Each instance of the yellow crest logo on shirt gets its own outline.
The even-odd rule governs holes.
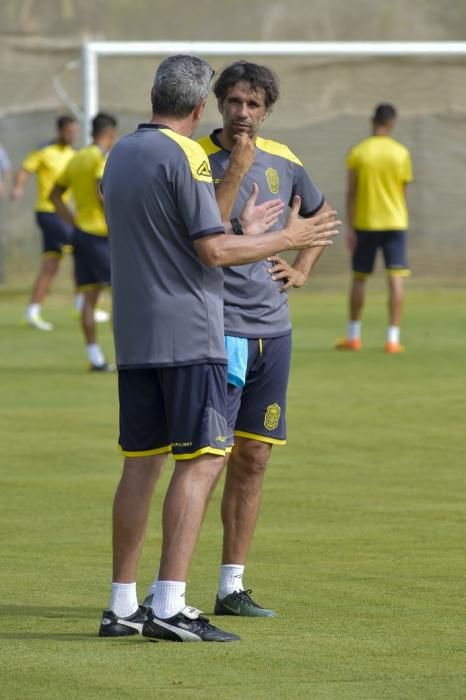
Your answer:
[[[279,190],[279,178],[278,173],[275,169],[270,167],[266,169],[265,173],[270,192],[273,194],[278,194]]]
[[[281,409],[277,402],[268,406],[267,407],[264,420],[264,425],[267,430],[271,431],[275,430],[278,426],[281,413]]]
[[[208,161],[204,160],[201,164],[197,169],[197,174],[201,177],[211,177],[211,170]]]

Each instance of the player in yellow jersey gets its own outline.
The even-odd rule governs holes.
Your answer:
[[[75,261],[76,288],[84,293],[84,304],[82,312],[82,327],[91,371],[110,371],[114,368],[107,362],[97,341],[95,315],[96,304],[102,288],[110,285],[110,264],[108,246],[108,231],[103,209],[100,184],[107,155],[116,137],[117,120],[111,115],[100,113],[92,121],[92,144],[80,150],[70,161],[58,178],[50,196],[51,201],[56,208],[57,213],[69,224],[73,226],[73,241]],[[67,205],[63,197],[68,190],[72,193],[76,211],[74,213]]]
[[[26,311],[26,319],[29,324],[37,329],[47,331],[52,330],[52,325],[41,318],[41,305],[59,268],[64,248],[71,244],[72,228],[56,215],[54,206],[48,198],[57,176],[61,173],[75,153],[73,146],[78,134],[78,122],[73,116],[63,115],[56,120],[56,138],[44,144],[27,155],[16,175],[10,197],[14,201],[22,198],[25,185],[31,173],[35,173],[37,180],[36,221],[42,233],[43,249],[41,268],[34,284],[29,304]]]
[[[400,326],[404,295],[404,277],[410,274],[406,257],[406,232],[408,225],[408,213],[405,194],[407,184],[412,181],[412,168],[410,154],[407,148],[392,138],[391,133],[395,125],[397,114],[396,110],[391,104],[381,104],[376,107],[372,120],[373,130],[372,135],[354,146],[348,154],[346,162],[348,173],[347,208],[347,243],[352,256],[353,279],[350,295],[350,315],[347,337],[337,341],[337,349],[356,350],[361,349],[361,318],[364,301],[366,279],[372,273],[378,248],[382,250],[388,276],[389,298],[389,323],[385,347],[387,353],[398,353],[404,349],[400,342]]]

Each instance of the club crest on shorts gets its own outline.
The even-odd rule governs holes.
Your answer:
[[[264,421],[264,425],[267,430],[271,431],[276,430],[278,426],[281,413],[281,407],[276,403],[267,406],[265,414]]]
[[[269,189],[272,194],[278,194],[279,190],[279,178],[277,170],[270,167],[266,169],[265,173]]]

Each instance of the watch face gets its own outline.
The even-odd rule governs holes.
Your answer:
[[[241,225],[238,219],[236,218],[235,218],[231,220],[232,229],[234,234],[237,235],[241,235],[243,234],[243,230]]]

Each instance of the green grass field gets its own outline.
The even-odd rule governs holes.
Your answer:
[[[242,635],[241,643],[225,645],[151,643],[140,638],[109,641],[96,637],[101,611],[107,602],[110,578],[110,508],[121,465],[116,449],[117,411],[115,376],[86,375],[82,340],[62,296],[51,296],[45,316],[57,324],[53,334],[41,333],[17,325],[26,299],[24,291],[0,290],[1,473],[0,508],[2,552],[0,645],[1,694],[5,699],[218,698],[227,700],[279,698],[429,700],[466,698],[464,587],[465,504],[466,304],[463,290],[418,287],[409,291],[403,337],[408,350],[404,356],[386,356],[382,351],[385,329],[385,298],[380,289],[370,296],[364,326],[364,350],[357,355],[334,352],[333,339],[345,329],[345,293],[321,291],[294,293],[295,350],[289,398],[289,446],[275,449],[265,487],[263,510],[247,570],[246,584],[252,587],[259,601],[280,611],[279,619],[221,619],[223,626]],[[191,569],[188,602],[211,613],[216,589],[220,547],[219,494],[215,492]],[[169,468],[156,496],[139,576],[140,598],[154,573],[159,553],[161,496],[169,475]],[[112,349],[109,326],[102,331],[103,346]]]

